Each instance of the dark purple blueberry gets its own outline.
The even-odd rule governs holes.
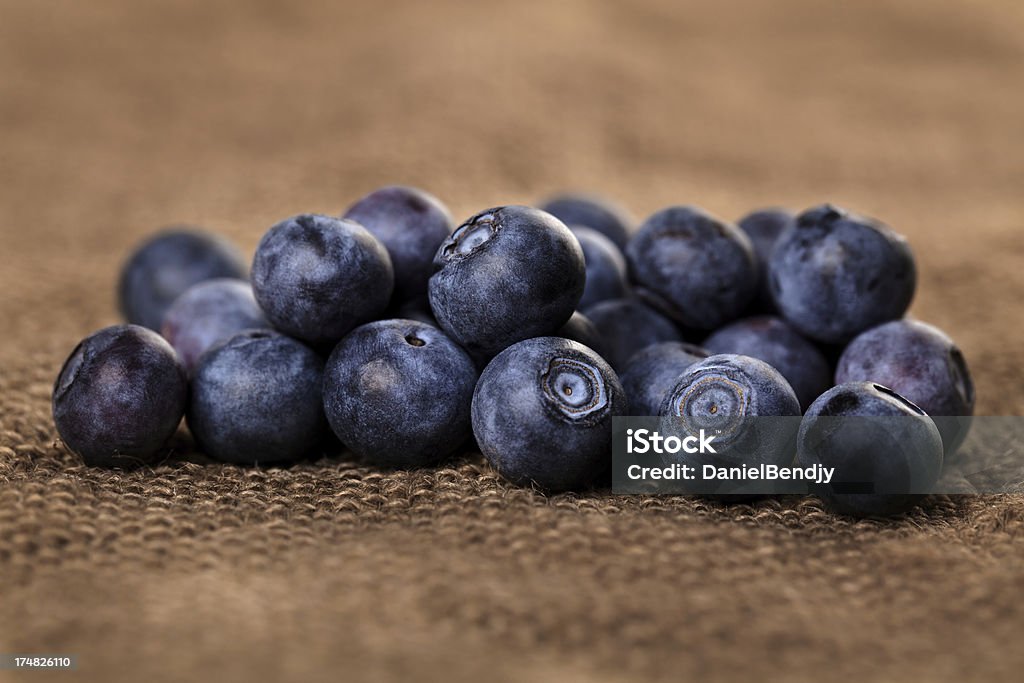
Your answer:
[[[451,216],[446,206],[434,196],[416,188],[400,186],[388,186],[370,193],[351,206],[343,217],[356,221],[382,242],[389,252],[394,270],[394,298],[400,302],[426,294],[428,281],[433,269],[433,259],[442,242],[452,233],[453,225]]]
[[[245,329],[269,328],[269,324],[265,318],[253,295],[251,286],[247,280],[219,278],[194,285],[177,299],[165,315],[161,333],[175,349],[189,374],[193,371],[200,355],[216,344]]]
[[[551,198],[540,207],[569,226],[583,226],[597,231],[614,243],[620,250],[625,249],[633,230],[633,219],[623,208],[605,199],[592,195],[580,193],[568,193]]]
[[[734,225],[722,221],[695,207],[677,206],[658,211],[646,221],[627,246],[626,255],[632,280],[640,297],[687,328],[697,330],[712,330],[740,316],[749,304],[756,290],[758,271],[752,245],[748,237]]]
[[[607,471],[611,463],[612,417],[627,414],[627,402],[617,376],[604,360],[587,347],[567,339],[552,337],[539,337],[520,342],[506,349],[490,362],[480,377],[472,401],[473,432],[484,456],[499,473],[516,484],[537,486],[548,491],[578,490],[588,486]]]
[[[676,383],[683,372],[692,365],[709,356],[709,352],[700,347],[683,342],[663,342],[646,347],[633,355],[626,366],[620,378],[630,404],[630,414],[637,416],[657,416],[665,397]]]
[[[756,358],[735,354],[716,354],[703,359],[687,367],[663,400],[660,411],[663,416],[692,418],[717,424],[721,421],[732,423],[744,418],[762,417],[801,416],[798,400],[790,385],[775,368]]]
[[[811,489],[837,512],[858,517],[895,515],[910,509],[920,501],[922,494],[931,491],[941,471],[943,459],[942,441],[934,422],[916,405],[890,389],[871,382],[856,382],[838,385],[819,397],[809,408],[800,425],[797,460],[801,468],[817,465],[836,469],[830,482]]]
[[[757,292],[752,303],[752,310],[761,313],[776,314],[776,308],[771,295],[768,270],[771,255],[779,236],[795,222],[795,215],[789,211],[781,209],[765,209],[752,212],[738,221],[737,225],[751,240],[758,263],[759,283]]]
[[[555,332],[552,336],[566,338],[581,343],[603,356],[603,342],[597,329],[587,316],[578,311],[573,313],[569,321]]]
[[[216,278],[246,278],[245,262],[238,250],[223,238],[192,227],[176,226],[164,230],[149,238],[137,247],[121,270],[118,288],[119,307],[127,322],[159,331],[167,310],[180,295],[197,283]]]
[[[185,410],[187,395],[187,381],[185,371],[171,346],[156,333],[137,325],[119,325],[101,329],[79,343],[62,367],[53,389],[52,408],[55,425],[64,443],[88,465],[129,467],[152,462],[163,452],[166,442],[176,431]]]
[[[363,460],[378,466],[402,468],[421,467],[439,462],[457,451],[471,436],[470,408],[477,375],[476,367],[468,354],[434,326],[411,320],[383,320],[360,326],[347,335],[334,350],[327,363],[324,378],[324,406],[329,423],[339,439]]]
[[[803,337],[782,319],[768,316],[757,316],[736,321],[720,329],[705,339],[702,345],[714,354],[740,354],[760,359],[777,369],[787,380],[797,395],[802,408],[806,408],[811,402],[832,385],[831,368],[825,357],[815,345]]]
[[[596,329],[604,347],[604,357],[616,371],[622,371],[635,353],[651,345],[668,341],[682,341],[682,335],[673,322],[639,300],[633,299],[616,299],[602,302],[588,309],[584,312]]]
[[[252,269],[252,285],[255,296],[269,321],[280,331],[316,346],[335,342],[352,329],[379,316],[386,308],[391,297],[394,279],[390,257],[384,245],[359,224],[349,220],[308,214],[293,217],[276,224],[264,235],[257,248]]]
[[[966,436],[970,420],[949,418],[973,416],[975,393],[972,378],[963,355],[952,339],[936,327],[915,320],[903,319],[883,324],[859,335],[847,346],[839,360],[835,376],[836,383],[859,382],[875,382],[891,389],[918,406],[932,417],[942,435],[947,456],[955,452]]]
[[[429,281],[429,298],[434,315],[444,331],[476,358],[490,358],[513,343],[528,338],[552,334],[570,319],[583,292],[585,277],[584,257],[578,242],[565,225],[548,213],[524,206],[506,206],[487,210],[470,218],[440,247],[435,258],[435,272]]]
[[[680,438],[699,437],[702,430],[715,436],[715,453],[679,454],[671,457],[672,461],[700,468],[704,465],[723,467],[764,464],[787,466],[793,462],[798,421],[786,418],[800,417],[800,405],[791,387],[777,370],[763,361],[743,355],[721,354],[710,356],[687,367],[666,394],[659,412],[663,418],[662,429]],[[713,492],[730,496],[742,495],[743,484],[725,483]]]
[[[845,343],[861,332],[884,322],[902,317],[913,298],[916,282],[916,271],[913,256],[904,238],[876,220],[860,216],[826,204],[806,211],[798,216],[795,224],[780,237],[772,256],[769,271],[773,298],[782,316],[804,335],[825,343]]]
[[[192,378],[187,423],[195,439],[208,456],[224,461],[241,464],[276,463],[294,461],[311,454],[324,443],[328,427],[323,411],[322,393],[323,361],[317,353],[297,340],[271,330],[249,330],[239,333],[202,355]]]
[[[584,255],[586,266],[586,281],[583,295],[579,303],[579,308],[586,308],[602,301],[625,297],[628,291],[628,279],[625,259],[620,249],[604,235],[590,228],[569,225],[570,228],[579,241]]]

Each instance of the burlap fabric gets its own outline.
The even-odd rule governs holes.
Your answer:
[[[974,369],[981,415],[1024,411],[1022,179],[1024,175],[1024,6],[1017,2],[715,3],[515,2],[12,2],[0,1],[0,623],[0,652],[61,652],[79,656],[76,674],[0,674],[1,680],[863,680],[1018,680],[1024,665],[1024,501],[1020,497],[940,498],[907,517],[886,523],[835,518],[813,500],[787,499],[727,507],[680,498],[619,498],[609,495],[544,495],[507,486],[473,455],[435,472],[379,473],[335,457],[286,469],[247,469],[202,462],[181,434],[173,462],[131,473],[84,468],[57,443],[49,412],[49,387],[62,359],[82,335],[116,320],[112,293],[117,265],[139,236],[166,222],[191,221],[222,231],[250,250],[270,223],[301,210],[335,213],[372,187],[393,181],[421,185],[445,198],[459,217],[493,204],[531,201],[566,186],[607,192],[643,215],[669,203],[698,203],[728,218],[765,203],[799,207],[828,199],[883,217],[912,239],[922,270],[914,313],[948,329],[962,345]]]

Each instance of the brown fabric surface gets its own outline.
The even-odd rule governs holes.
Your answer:
[[[842,5],[803,0],[768,3],[538,2],[43,2],[0,0],[0,509],[0,652],[71,653],[80,657],[75,680],[931,680],[1018,680],[1024,663],[1024,498],[1012,497],[939,498],[909,516],[886,523],[837,519],[809,498],[726,506],[686,499],[540,494],[507,486],[473,456],[435,472],[379,473],[336,459],[268,471],[202,463],[180,435],[177,461],[133,473],[84,468],[57,443],[49,412],[49,389],[60,363],[81,336],[116,319],[112,295],[117,266],[135,240],[162,224],[189,220],[225,232],[249,250],[269,224],[299,211],[337,212],[367,190],[390,181],[422,185],[447,200],[458,217],[497,203],[529,202],[564,187],[605,191],[643,215],[670,203],[697,203],[731,219],[761,204],[801,206],[829,199],[884,218],[911,238],[922,270],[914,314],[950,330],[973,365],[981,414],[1020,414],[1024,410],[1022,181],[1024,177],[1024,4],[1009,0],[975,3],[893,0]],[[0,671],[0,681],[31,677]]]

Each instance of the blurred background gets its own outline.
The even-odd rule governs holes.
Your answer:
[[[980,414],[1024,414],[1024,356],[1015,335],[1024,325],[1024,4],[1015,0],[723,1],[710,3],[663,0],[459,1],[0,0],[0,392],[0,597],[0,648],[78,648],[104,680],[139,672],[145,654],[147,678],[203,678],[196,671],[300,674],[304,681],[358,671],[395,680],[493,677],[613,680],[637,671],[656,677],[815,679],[815,671],[854,677],[901,670],[907,679],[1011,678],[1024,664],[1008,644],[1020,634],[1020,575],[1002,571],[1024,529],[1020,501],[946,507],[890,526],[836,521],[810,502],[719,510],[696,502],[552,498],[512,490],[476,471],[392,478],[329,467],[272,472],[231,468],[121,475],[68,470],[54,445],[48,391],[61,361],[81,336],[118,320],[113,295],[117,267],[141,237],[168,223],[191,222],[226,234],[250,251],[270,224],[298,212],[337,213],[377,185],[418,185],[447,201],[457,219],[497,203],[532,203],[561,190],[597,191],[625,205],[640,219],[669,203],[696,204],[731,220],[766,204],[797,209],[828,200],[880,218],[910,238],[921,272],[914,314],[944,328],[960,343],[974,371]]]

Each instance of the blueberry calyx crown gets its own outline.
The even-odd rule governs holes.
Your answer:
[[[474,216],[458,228],[445,242],[441,247],[439,255],[442,261],[445,262],[468,257],[477,251],[494,237],[500,229],[499,210],[490,210]]]
[[[922,416],[926,415],[925,411],[908,399],[889,388],[879,384],[873,384],[873,388],[880,393],[888,397],[894,402],[904,406],[914,413]]]
[[[876,219],[849,211],[831,204],[826,203],[809,209],[798,215],[796,221],[796,228],[810,228],[821,227],[830,231],[836,229],[839,224],[852,224],[871,228],[900,243],[906,244],[906,237],[896,232],[889,226]]]
[[[317,214],[300,214],[295,216],[293,220],[301,228],[308,231],[311,230],[315,230],[322,219],[327,217]]]
[[[846,211],[834,205],[826,203],[822,205],[808,209],[797,216],[797,225],[802,227],[833,223],[849,215]]]
[[[960,349],[954,346],[949,352],[947,359],[950,374],[956,390],[965,405],[969,406],[973,406],[975,402],[975,393],[974,386],[966,366],[966,362]]]
[[[65,362],[58,376],[54,386],[53,393],[54,397],[58,398],[67,392],[74,383],[80,369],[85,362],[85,355],[84,342],[80,342]]]
[[[865,396],[847,388],[836,392],[819,411],[819,416],[826,417],[842,417],[862,414]],[[893,405],[897,405],[917,415],[927,415],[924,410],[892,389],[877,383],[871,383],[871,388],[876,392],[876,397]]]
[[[696,373],[680,390],[669,397],[670,415],[683,419],[686,429],[695,432],[700,429],[713,430],[722,441],[739,432],[750,409],[751,393],[750,387],[736,378],[728,376],[718,368],[708,367]]]
[[[604,378],[598,368],[591,364],[575,358],[558,356],[551,359],[546,370],[541,376],[541,387],[548,404],[563,416],[573,420],[581,420],[601,411],[607,407],[609,401]]]

